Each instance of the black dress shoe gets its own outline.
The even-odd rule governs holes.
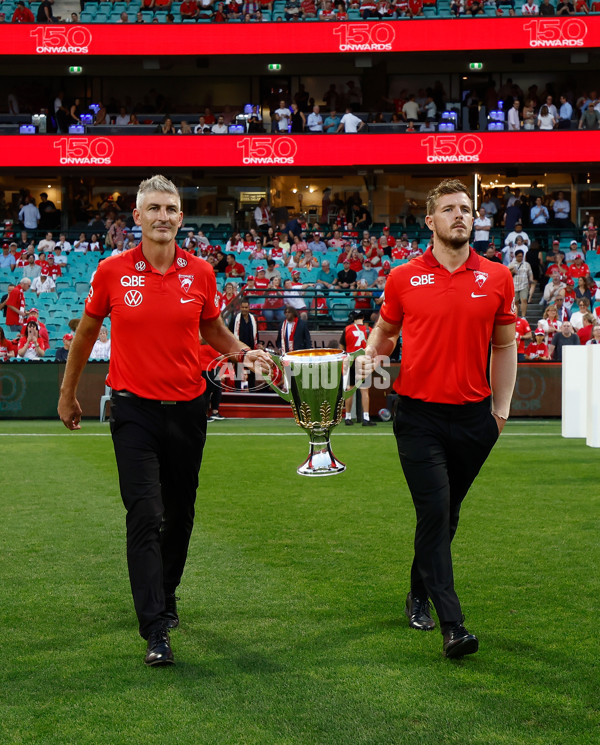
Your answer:
[[[435,628],[435,623],[430,613],[430,606],[428,598],[422,599],[417,597],[413,597],[411,592],[409,592],[406,599],[405,614],[409,620],[409,626],[415,629],[428,631]]]
[[[476,636],[468,632],[462,624],[462,622],[458,622],[443,632],[443,655],[448,658],[456,659],[478,651],[478,640]]]
[[[146,656],[144,661],[147,666],[161,666],[174,664],[174,659],[170,644],[167,628],[163,625],[153,630],[150,634],[148,640]]]
[[[166,625],[168,629],[173,629],[179,627],[179,617],[177,611],[176,601],[180,599],[173,594],[165,595],[165,611],[163,616],[166,620]]]
[[[354,423],[352,419],[345,419],[345,425],[348,426],[352,426]]]
[[[362,426],[368,426],[366,427],[376,426],[376,422],[374,422],[370,420],[363,419],[362,422]]]

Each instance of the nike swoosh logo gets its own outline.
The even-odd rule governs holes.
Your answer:
[[[487,297],[487,295],[485,294],[476,294],[473,292],[472,291],[471,296],[472,298],[476,298]]]
[[[193,302],[194,298],[187,299],[181,298],[180,297],[180,302],[183,304],[190,303],[188,302]]]

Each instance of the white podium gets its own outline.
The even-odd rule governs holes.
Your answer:
[[[591,447],[600,447],[600,345],[585,345],[583,346],[571,346],[563,348],[562,373],[562,436],[566,438],[586,438],[586,444]]]

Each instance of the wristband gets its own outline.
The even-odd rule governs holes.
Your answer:
[[[237,359],[238,363],[242,363],[243,364],[246,354],[252,350],[248,347],[246,347],[238,352],[238,357]]]

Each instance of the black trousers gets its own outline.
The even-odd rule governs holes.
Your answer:
[[[208,371],[204,371],[202,374],[206,381],[205,402],[207,411],[210,410],[218,412],[222,397],[222,390],[219,383],[217,370],[210,370]]]
[[[165,608],[165,594],[172,594],[180,583],[187,556],[189,542],[193,527],[198,477],[206,435],[206,419],[204,395],[190,401],[169,404],[112,393],[110,421],[122,499],[127,512],[127,559],[131,588],[141,636],[146,638],[161,621]]]
[[[399,395],[394,422],[394,427],[401,464],[414,503],[417,520],[414,545],[414,558],[411,571],[411,591],[415,596],[431,598],[442,626],[462,619],[461,605],[454,589],[451,546],[458,524],[461,504],[499,435],[497,424],[491,413],[489,397],[478,403],[462,405],[429,403]]]

